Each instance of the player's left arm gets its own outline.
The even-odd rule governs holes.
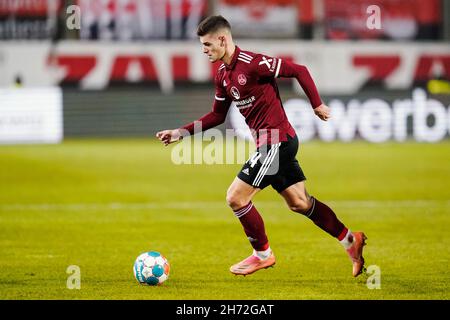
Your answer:
[[[289,61],[279,59],[279,70],[278,77],[293,77],[297,79],[297,80],[308,97],[316,115],[321,119],[325,121],[330,118],[330,108],[324,104],[321,99],[316,86],[309,71],[306,66],[293,63]]]
[[[276,58],[262,56],[257,59],[256,71],[260,77],[271,77],[275,78],[279,77],[290,78],[296,78],[307,96],[313,108],[316,115],[321,119],[325,121],[330,118],[330,108],[324,104],[321,99],[316,86],[306,66],[293,63],[289,61]]]

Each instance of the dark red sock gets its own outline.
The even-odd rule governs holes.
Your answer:
[[[346,228],[343,223],[339,220],[333,210],[323,203],[313,197],[312,198],[313,204],[309,211],[305,215],[311,219],[315,224],[332,236],[337,238],[342,236],[342,234]]]
[[[262,218],[257,210],[251,202],[249,204],[238,210],[234,211],[235,215],[238,217],[251,244],[254,249],[258,251],[266,250],[269,246],[268,239],[265,232],[264,223]]]

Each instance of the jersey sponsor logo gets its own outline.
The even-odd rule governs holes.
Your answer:
[[[273,72],[275,69],[276,64],[277,60],[275,59],[269,58],[268,60],[267,58],[263,56],[262,59],[263,60],[259,62],[259,65],[266,65],[270,72]]]
[[[263,56],[262,59],[263,60],[259,62],[259,65],[261,65],[265,64],[268,68],[269,70],[270,68],[270,61],[271,63],[273,59],[267,59],[267,58]]]
[[[238,77],[238,83],[243,86],[247,83],[247,80],[244,74],[239,74]]]
[[[240,94],[238,89],[234,86],[232,86],[231,89],[231,91],[230,91],[233,97],[237,100],[240,98]]]
[[[236,106],[239,110],[248,108],[253,106],[252,102],[253,103],[256,99],[255,96],[253,96],[249,98],[243,100],[237,101],[235,103]]]

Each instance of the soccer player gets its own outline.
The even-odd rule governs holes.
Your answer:
[[[227,191],[227,202],[242,225],[253,249],[253,255],[231,266],[230,271],[237,275],[247,275],[264,268],[275,265],[275,257],[269,245],[262,217],[252,202],[252,198],[261,190],[270,185],[283,197],[290,209],[311,219],[316,225],[339,241],[346,250],[353,264],[352,272],[355,277],[362,273],[364,262],[362,252],[366,237],[363,232],[352,232],[340,221],[330,207],[308,194],[305,187],[305,176],[296,159],[298,140],[295,131],[289,122],[284,111],[275,79],[279,77],[296,78],[308,97],[316,115],[322,120],[327,121],[330,117],[330,109],[323,104],[309,72],[305,66],[262,54],[242,50],[234,44],[229,23],[223,16],[209,16],[198,25],[197,34],[203,47],[203,53],[207,55],[210,62],[223,61],[215,78],[215,96],[212,111],[199,118],[203,131],[224,123],[230,104],[234,101],[252,131],[257,147],[255,154],[245,163]],[[194,122],[177,129],[160,131],[155,135],[166,145],[180,140],[185,136],[194,133]]]

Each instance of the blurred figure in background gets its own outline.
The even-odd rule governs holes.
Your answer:
[[[331,40],[350,39],[356,40],[361,39],[409,40],[422,39],[437,40],[441,38],[441,0],[435,0],[428,1],[420,0],[381,0],[376,2],[369,0],[356,0],[352,1],[338,0],[324,0],[324,20],[326,37]],[[382,28],[378,30],[369,29],[366,27],[367,13],[366,9],[373,4],[379,5],[381,16]]]
[[[123,40],[180,39],[189,39],[195,37],[195,29],[204,14],[206,7],[206,0],[79,0],[82,13],[82,26],[81,39]]]

